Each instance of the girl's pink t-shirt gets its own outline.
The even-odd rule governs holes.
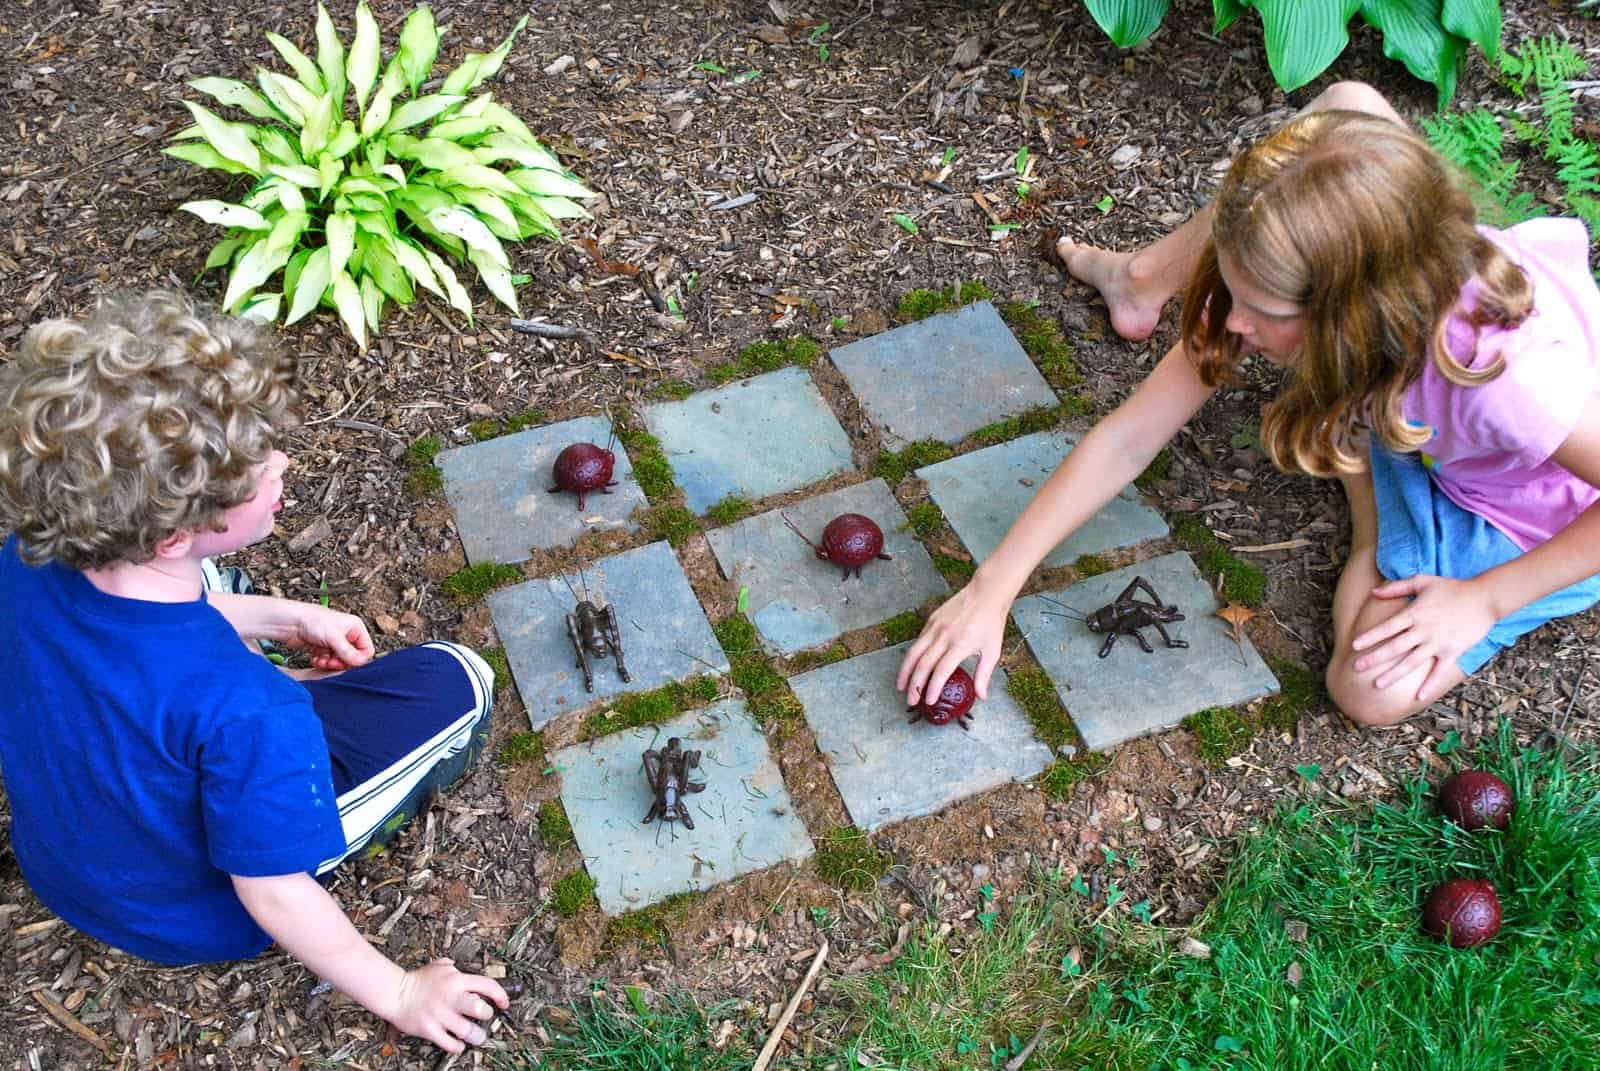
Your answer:
[[[1445,333],[1452,353],[1467,367],[1482,367],[1503,356],[1505,369],[1494,379],[1476,387],[1457,386],[1443,377],[1431,362],[1403,398],[1403,413],[1411,423],[1432,428],[1433,436],[1420,450],[1439,488],[1458,506],[1482,516],[1525,551],[1548,540],[1599,498],[1600,492],[1551,458],[1575,428],[1588,400],[1600,385],[1600,293],[1588,266],[1588,236],[1584,225],[1576,219],[1536,219],[1502,231],[1484,227],[1478,229],[1526,272],[1533,286],[1532,312],[1518,327],[1506,329],[1491,325],[1477,329],[1473,355],[1474,329],[1457,315],[1448,322]],[[1471,309],[1479,284],[1475,278],[1462,291],[1461,308]]]

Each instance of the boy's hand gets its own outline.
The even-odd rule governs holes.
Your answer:
[[[368,628],[359,617],[313,604],[299,604],[300,613],[296,622],[295,634],[283,640],[287,646],[308,650],[315,669],[335,672],[365,664],[373,659],[374,649]]]
[[[437,959],[423,967],[405,972],[395,1012],[390,1020],[400,1031],[427,1039],[447,1052],[459,1053],[467,1046],[481,1045],[488,1037],[487,1029],[478,1020],[489,1021],[497,1008],[504,1010],[509,1004],[508,996],[497,982],[486,977],[460,972],[450,959]]]

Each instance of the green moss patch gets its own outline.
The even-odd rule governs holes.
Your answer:
[[[935,567],[947,580],[957,584],[971,578],[977,568],[972,562],[963,560],[938,552],[933,552],[930,556]]]
[[[632,466],[634,478],[648,499],[654,504],[669,498],[675,489],[675,479],[670,465],[661,449],[659,439],[634,425],[628,413],[612,413],[612,421],[617,437],[625,448]]]
[[[729,524],[741,519],[750,513],[753,507],[749,501],[737,495],[730,495],[711,506],[707,511],[707,517],[718,524],[724,525]]]
[[[921,617],[914,611],[906,611],[882,623],[879,628],[887,643],[892,646],[915,638],[921,631],[923,623]]]
[[[1001,314],[1028,355],[1033,360],[1048,383],[1059,391],[1081,384],[1084,379],[1076,363],[1073,349],[1054,318],[1042,314],[1034,307],[1021,303],[1009,303],[1002,308]]]
[[[1008,693],[1022,708],[1042,740],[1054,751],[1077,740],[1076,731],[1058,697],[1054,686],[1043,670],[1035,666],[1023,666],[1008,674]]]
[[[745,615],[736,614],[714,625],[713,630],[730,663],[732,681],[748,696],[759,696],[784,687],[784,679],[773,666],[771,660],[761,648],[755,627]]]
[[[925,539],[931,537],[944,526],[944,518],[938,507],[931,502],[921,502],[913,505],[906,510],[909,528],[918,536]]]
[[[488,663],[494,674],[493,686],[497,694],[506,686],[512,683],[512,677],[506,653],[503,647],[478,648],[477,653]]]
[[[803,651],[789,658],[789,666],[791,673],[799,673],[848,659],[850,655],[848,649],[842,644],[837,643],[822,651]]]
[[[1262,570],[1239,559],[1229,552],[1199,517],[1193,514],[1181,514],[1171,520],[1171,537],[1193,555],[1203,573],[1214,580],[1221,577],[1220,594],[1226,600],[1259,609],[1264,600],[1267,578]]]
[[[665,539],[674,547],[679,546],[699,531],[699,524],[693,513],[683,506],[675,503],[661,503],[639,514],[641,530],[652,540]]]
[[[950,446],[938,440],[927,439],[913,442],[898,452],[882,452],[873,463],[873,473],[887,482],[892,488],[914,469],[949,459],[955,453]]]
[[[797,697],[786,687],[750,698],[745,703],[753,719],[780,742],[803,720],[803,708]]]
[[[650,392],[650,398],[661,400],[683,400],[694,393],[694,387],[684,380],[676,379],[670,379],[657,384]]]
[[[870,891],[888,868],[890,858],[873,846],[866,833],[854,826],[841,826],[830,830],[817,840],[814,860],[817,873],[823,880],[842,889],[861,892]]]
[[[647,908],[619,916],[608,920],[606,934],[607,942],[614,945],[633,940],[658,943],[665,939],[669,923],[683,917],[698,895],[692,891],[673,895]]]
[[[481,562],[465,568],[445,578],[441,583],[442,589],[454,597],[459,604],[470,604],[479,601],[489,592],[522,580],[523,576],[518,567],[494,562]]]
[[[1206,762],[1215,765],[1236,754],[1247,746],[1256,729],[1246,717],[1234,709],[1222,707],[1211,707],[1183,719],[1182,726],[1195,734],[1197,754]]]
[[[1036,408],[1002,421],[987,425],[974,432],[971,438],[977,445],[993,445],[1036,432],[1051,430],[1059,423],[1062,413],[1060,405]]]
[[[1109,759],[1097,753],[1090,753],[1071,760],[1060,759],[1053,763],[1041,776],[1038,782],[1040,788],[1050,799],[1059,800],[1067,798],[1075,785],[1099,774],[1110,766]]]
[[[1163,447],[1155,456],[1140,475],[1135,478],[1135,484],[1142,490],[1150,491],[1155,484],[1167,478],[1173,461],[1173,456],[1170,448]]]
[[[567,918],[573,918],[591,902],[596,886],[595,880],[585,871],[580,869],[558,880],[553,886],[551,901],[552,908],[561,916]]]
[[[1323,678],[1305,667],[1287,659],[1270,657],[1264,660],[1280,683],[1280,692],[1262,701],[1256,708],[1256,715],[1263,727],[1280,732],[1292,730],[1301,717],[1320,704],[1326,697]]]
[[[1104,557],[1093,554],[1085,554],[1078,557],[1073,563],[1073,568],[1080,576],[1085,578],[1109,572],[1114,568]]]
[[[735,360],[707,368],[707,376],[717,383],[725,383],[731,380],[791,366],[808,368],[823,352],[822,346],[816,340],[803,336],[796,336],[782,340],[757,342],[746,346]]]
[[[914,289],[906,292],[899,301],[897,311],[902,320],[917,321],[938,313],[958,308],[993,296],[987,286],[979,280],[970,280],[942,290]]]
[[[720,685],[715,677],[700,676],[685,682],[674,682],[654,690],[620,694],[606,707],[587,716],[582,723],[579,738],[585,740],[644,725],[657,724],[714,700],[720,693]]]
[[[542,760],[545,756],[545,749],[541,733],[531,731],[521,731],[508,738],[500,750],[498,758],[501,764],[509,766],[530,764]]]
[[[560,802],[554,799],[541,802],[537,812],[537,825],[542,840],[547,849],[554,851],[573,843],[574,838],[571,824]]]
[[[426,435],[411,443],[406,452],[408,471],[405,483],[406,494],[414,498],[421,498],[438,491],[442,486],[442,475],[433,463],[436,456],[443,448],[443,441],[436,435]]]

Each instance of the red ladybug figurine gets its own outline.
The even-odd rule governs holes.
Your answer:
[[[555,459],[553,474],[556,486],[549,488],[549,493],[572,492],[578,494],[578,511],[584,510],[584,498],[587,493],[596,490],[603,494],[611,494],[607,489],[617,483],[611,479],[615,464],[615,453],[587,441],[566,446]]]
[[[847,579],[853,574],[860,580],[862,566],[876,559],[892,560],[891,556],[882,552],[884,541],[882,530],[872,519],[861,514],[847,513],[834,518],[823,530],[821,544],[814,543],[782,513],[783,521],[814,550],[818,558],[839,564],[843,570],[841,580]]]
[[[1440,787],[1438,801],[1440,811],[1467,831],[1473,831],[1487,827],[1506,829],[1515,806],[1512,791],[1503,780],[1491,773],[1479,770],[1464,770],[1449,777]]]
[[[1423,928],[1432,936],[1449,942],[1453,947],[1465,949],[1482,944],[1494,937],[1500,928],[1502,912],[1494,887],[1490,882],[1482,880],[1452,879],[1441,884],[1430,894],[1423,908]]]
[[[969,731],[970,712],[977,698],[975,683],[965,668],[957,667],[944,684],[936,698],[925,696],[920,704],[907,708],[908,712],[915,712],[909,723],[913,723],[924,718],[932,725],[944,725],[956,720],[963,730]]]

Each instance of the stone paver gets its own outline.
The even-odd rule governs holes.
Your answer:
[[[587,692],[564,618],[575,609],[574,597],[560,575],[539,579],[491,592],[487,601],[521,697],[535,730],[560,715],[622,692],[644,691],[704,673],[728,671],[728,663],[689,584],[667,542],[657,542],[590,563],[581,574],[567,577],[581,595],[585,585],[596,606],[616,605],[625,658],[632,681],[622,683],[612,657],[594,660],[594,692]]]
[[[752,722],[741,700],[729,700],[653,727],[640,727],[556,751],[550,759],[562,776],[561,798],[603,911],[613,916],[643,908],[676,893],[706,889],[746,873],[809,857],[814,850],[760,729]],[[695,829],[641,820],[654,800],[642,769],[642,752],[650,747],[664,748],[670,736],[680,737],[683,747],[703,752],[699,768],[693,776],[708,787],[686,798]]]
[[[916,475],[926,480],[931,496],[967,548],[979,562],[987,558],[1032,497],[1078,440],[1075,434],[1049,430],[976,451],[916,470]],[[1169,528],[1161,515],[1141,501],[1135,488],[1127,487],[1043,560],[1048,568],[1069,565],[1079,557],[1166,536]]]
[[[938,812],[956,802],[1001,785],[1037,776],[1052,760],[1051,750],[1037,739],[1024,713],[1008,694],[1005,671],[995,670],[987,698],[974,706],[970,731],[964,732],[955,723],[934,727],[925,721],[909,722],[903,695],[893,686],[907,643],[812,670],[789,679],[854,824],[869,832],[891,823]]]
[[[445,493],[454,513],[466,556],[471,563],[491,562],[514,563],[531,558],[533,548],[546,549],[570,545],[591,531],[617,529],[636,531],[639,526],[628,518],[635,509],[648,504],[632,475],[632,465],[620,443],[611,444],[616,460],[610,494],[589,493],[581,513],[572,493],[550,494],[555,458],[567,445],[586,441],[604,448],[610,435],[610,422],[600,417],[582,417],[442,452],[434,459],[442,474]]]
[[[848,631],[877,624],[949,590],[923,547],[908,530],[904,513],[883,480],[872,480],[771,511],[706,534],[723,574],[748,591],[748,614],[768,648],[784,655],[831,640]],[[864,566],[861,577],[841,581],[839,565],[818,559],[802,539],[784,524],[784,514],[811,540],[819,542],[826,523],[844,513],[865,514],[881,527],[890,561],[876,560]]]
[[[1021,598],[1013,605],[1012,616],[1090,750],[1103,750],[1122,742],[1178,725],[1184,717],[1212,706],[1232,706],[1279,691],[1278,683],[1246,637],[1242,649],[1234,643],[1231,627],[1214,615],[1220,604],[1188,555],[1180,551],[1081,581],[1065,589]],[[1187,620],[1166,627],[1171,636],[1189,642],[1188,649],[1166,649],[1153,627],[1143,630],[1155,652],[1146,655],[1131,636],[1121,636],[1106,659],[1096,657],[1105,637],[1089,632],[1083,623],[1061,615],[1065,608],[1086,614],[1112,601],[1136,575],[1146,577],[1164,602],[1177,605]]]
[[[851,442],[805,370],[789,368],[738,382],[720,389],[701,392],[681,401],[660,403],[645,409],[645,421],[659,440],[689,509],[699,515],[729,495],[758,499],[803,487],[852,468]]]
[[[912,441],[931,438],[954,444],[984,426],[1037,407],[1055,405],[1058,400],[990,303],[980,302],[957,311],[939,315],[834,349],[829,356],[882,434],[886,448],[897,451]]]

